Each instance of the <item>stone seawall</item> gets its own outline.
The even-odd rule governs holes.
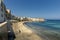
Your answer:
[[[7,26],[7,22],[3,22],[5,23],[1,23],[0,26],[0,40],[8,40],[8,33]]]

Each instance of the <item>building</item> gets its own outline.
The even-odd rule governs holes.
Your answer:
[[[0,0],[0,22],[4,22],[6,19],[6,15],[5,17],[6,13],[6,7],[2,0]]]
[[[46,20],[43,18],[27,18],[31,21],[33,21],[44,22]]]
[[[7,19],[11,19],[11,10],[7,9],[6,10],[6,17]]]

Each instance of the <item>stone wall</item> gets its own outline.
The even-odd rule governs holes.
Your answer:
[[[7,22],[3,22],[5,23],[1,23],[0,26],[0,40],[8,40],[8,33],[7,26]]]

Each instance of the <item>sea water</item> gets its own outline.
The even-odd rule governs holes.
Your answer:
[[[26,22],[25,24],[29,26],[36,27],[42,27],[51,29],[55,30],[53,29],[58,30],[60,30],[60,20],[48,20],[44,22]]]
[[[40,35],[44,35],[46,37],[51,40],[60,40],[60,20],[47,20],[44,22],[26,22],[25,24],[34,31],[38,34]]]

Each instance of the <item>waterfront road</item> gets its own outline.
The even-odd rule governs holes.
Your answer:
[[[14,40],[15,39],[15,35],[13,30],[12,25],[10,20],[6,21],[9,23],[7,23],[8,33],[8,40]]]

